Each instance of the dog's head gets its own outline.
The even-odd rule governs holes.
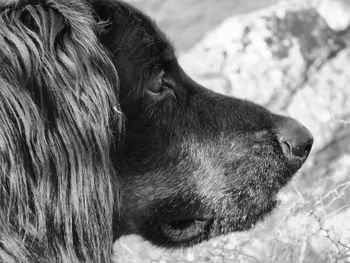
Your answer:
[[[312,137],[308,130],[293,119],[273,114],[264,108],[249,102],[220,95],[202,87],[189,78],[179,65],[172,47],[156,26],[144,15],[126,4],[112,0],[8,0],[0,3],[0,139],[0,262],[109,262],[113,238],[126,234],[135,233],[158,245],[169,247],[187,246],[229,232],[248,229],[271,210],[276,204],[276,194],[302,165],[309,153],[312,145]]]
[[[110,22],[99,38],[111,53],[120,77],[120,101],[125,120],[125,136],[123,144],[117,146],[115,157],[121,185],[121,221],[116,219],[115,232],[116,236],[131,233],[141,234],[145,238],[158,245],[172,247],[191,245],[215,236],[233,231],[247,230],[275,207],[277,193],[290,179],[305,161],[311,149],[313,140],[309,131],[295,120],[274,114],[262,107],[250,102],[217,94],[197,84],[182,70],[176,58],[173,48],[162,32],[145,15],[125,4],[116,3],[107,5],[103,2],[96,1],[94,8],[99,18]]]

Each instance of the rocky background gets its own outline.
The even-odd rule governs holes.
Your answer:
[[[168,1],[146,0],[129,0],[134,4],[152,15],[175,42],[180,51],[181,63],[188,73],[200,83],[218,92],[255,101],[276,112],[289,115],[303,122],[314,133],[315,141],[312,153],[306,165],[287,188],[280,193],[281,205],[273,214],[253,230],[243,233],[237,233],[202,244],[194,248],[182,251],[168,251],[157,249],[136,237],[123,238],[115,244],[114,262],[173,262],[296,263],[350,262],[350,41],[350,0],[300,0],[278,1],[191,0]]]

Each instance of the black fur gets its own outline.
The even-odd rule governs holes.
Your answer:
[[[137,233],[157,245],[168,247],[188,246],[221,234],[248,229],[273,209],[277,192],[302,165],[302,160],[285,158],[276,134],[276,126],[283,118],[253,103],[217,94],[202,87],[190,79],[179,66],[172,46],[149,18],[127,4],[112,0],[53,0],[29,1],[20,0],[0,6],[0,164],[0,262],[109,262],[112,242],[124,234]]]

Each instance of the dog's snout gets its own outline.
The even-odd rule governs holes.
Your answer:
[[[297,121],[291,118],[279,117],[276,123],[276,133],[281,146],[284,153],[287,157],[296,157],[300,158],[304,161],[306,160],[311,150],[313,143],[313,137],[310,131],[303,125]]]

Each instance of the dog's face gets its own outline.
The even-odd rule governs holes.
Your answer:
[[[181,68],[177,61],[173,49],[164,36],[149,19],[129,6],[116,3],[107,8],[102,4],[96,3],[95,9],[99,17],[110,22],[101,36],[102,43],[111,51],[120,79],[120,99],[122,111],[125,116],[125,135],[122,145],[118,145],[115,155],[121,188],[121,217],[116,215],[115,236],[132,233],[138,234],[158,245],[172,247],[192,245],[206,239],[230,232],[248,229],[276,206],[276,193],[286,184],[307,158],[312,145],[312,137],[305,127],[291,119],[273,114],[266,109],[250,102],[224,96],[213,92],[194,82]]]

